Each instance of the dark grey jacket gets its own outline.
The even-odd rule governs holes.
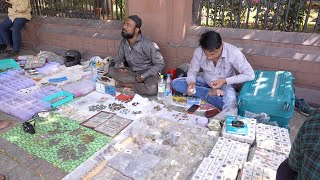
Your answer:
[[[137,40],[137,41],[132,48],[130,46],[126,39],[123,39],[120,44],[119,48],[118,55],[114,60],[116,64],[116,66],[122,63],[126,60],[129,65],[129,67],[132,71],[137,73],[142,74],[142,76],[146,78],[150,76],[158,76],[158,73],[162,71],[162,70],[165,66],[165,63],[163,57],[159,51],[159,48],[156,43],[153,42],[149,39],[140,34],[139,33]]]

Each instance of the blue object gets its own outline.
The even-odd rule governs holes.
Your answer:
[[[246,135],[248,134],[248,121],[246,117],[238,116],[229,116],[229,114],[226,118],[226,132],[229,133],[235,134]],[[233,120],[234,121],[242,121],[244,125],[243,127],[236,127],[232,125]]]
[[[279,126],[283,127],[287,127],[293,115],[294,111],[295,99],[294,92],[294,88],[293,84],[294,78],[290,72],[286,71],[266,71],[257,70],[255,73],[255,79],[252,81],[244,83],[239,95],[238,100],[238,107],[240,115],[244,115],[245,110],[256,113],[267,113],[270,117],[270,121],[275,121]]]
[[[116,87],[114,86],[106,85],[105,88],[105,93],[108,94],[113,95],[111,96],[116,96]]]
[[[7,44],[5,45],[11,44],[10,40],[11,34],[12,36],[12,39],[13,51],[18,52],[19,52],[20,48],[21,40],[21,30],[25,24],[25,23],[29,21],[28,19],[24,18],[15,18],[13,23],[12,21],[11,21],[7,15],[6,17],[0,24],[0,44]],[[12,31],[12,35],[10,32],[9,29],[13,30]]]
[[[44,98],[43,99],[43,100],[48,102],[50,103],[52,108],[55,108],[70,101],[74,98],[73,94],[70,93],[65,91],[60,91]],[[61,97],[59,98],[63,98],[62,97],[64,98],[56,102],[52,103],[50,102],[57,98]]]
[[[51,83],[62,82],[67,80],[69,79],[65,76],[57,78],[50,78],[48,81]]]
[[[208,92],[212,89],[211,88],[205,81],[202,76],[197,76],[196,81],[196,93],[192,96],[195,96],[208,101],[211,104],[215,106],[221,110],[224,104],[223,99],[223,97],[217,96],[208,96]],[[187,90],[188,88],[188,84],[186,81],[186,77],[182,77],[182,78],[173,79],[172,84],[173,89],[179,92],[184,94],[188,94]],[[233,98],[237,98],[235,96],[236,93],[234,89],[231,85],[224,85],[223,87],[222,85],[222,90],[226,92],[231,92],[227,94],[224,96],[229,99]]]
[[[190,108],[191,106],[195,104],[196,105],[200,105],[201,103],[201,99],[197,97],[187,97],[187,103],[186,108]]]
[[[15,69],[20,70],[21,68],[17,62],[13,59],[1,59],[0,62],[0,69],[2,70],[11,69]]]

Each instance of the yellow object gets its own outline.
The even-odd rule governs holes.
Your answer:
[[[12,5],[12,7],[10,8],[8,8],[8,13],[9,19],[13,22],[15,18],[25,18],[29,20],[31,20],[31,7],[30,0],[10,0],[6,2]]]

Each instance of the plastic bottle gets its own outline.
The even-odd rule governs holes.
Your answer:
[[[158,83],[158,91],[157,96],[158,100],[162,100],[162,102],[165,98],[165,87],[166,85],[164,80],[163,75],[160,75],[160,77]]]
[[[165,94],[164,105],[168,106],[172,104],[172,92],[171,79],[170,74],[167,74],[167,76],[165,84]]]
[[[96,82],[98,77],[97,70],[95,62],[92,62],[91,65],[91,78],[93,82]]]

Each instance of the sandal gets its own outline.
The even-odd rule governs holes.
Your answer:
[[[20,54],[19,53],[19,52],[12,50],[6,50],[5,52],[7,55],[7,57],[14,57]]]
[[[1,174],[0,175],[0,180],[6,180],[6,176]]]
[[[0,130],[3,129],[4,129],[10,126],[11,125],[10,121],[6,120],[0,120]],[[0,176],[1,178],[1,174]],[[0,180],[1,180],[1,179],[0,178]]]
[[[3,44],[0,44],[0,54],[5,53],[6,49],[7,49],[7,45]]]

